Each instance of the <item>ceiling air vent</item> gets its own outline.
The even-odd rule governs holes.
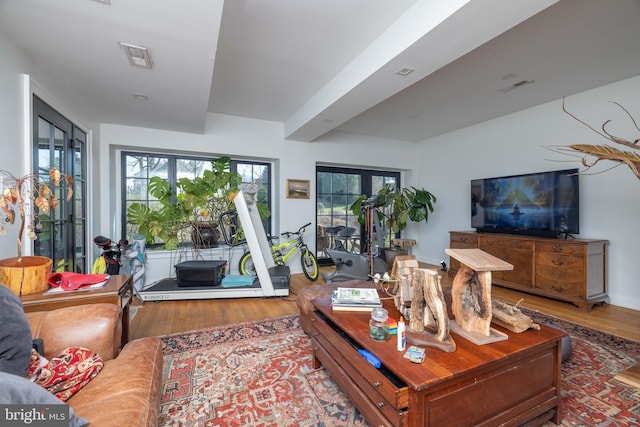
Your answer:
[[[131,65],[143,68],[152,69],[153,67],[153,63],[151,59],[150,54],[147,48],[126,43],[118,43],[123,48],[128,60]]]
[[[535,80],[522,80],[517,82],[516,82],[506,87],[498,89],[499,91],[503,92],[507,92],[522,86],[524,86],[535,82]]]
[[[408,67],[404,67],[397,71],[396,70],[396,74],[405,77],[412,73],[415,69]]]

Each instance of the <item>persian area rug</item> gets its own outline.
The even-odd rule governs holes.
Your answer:
[[[614,379],[618,373],[640,362],[640,343],[596,330],[535,311],[521,308],[522,312],[530,317],[537,323],[555,326],[565,331],[571,338],[571,355],[561,366],[561,385],[563,408],[562,426],[640,426],[640,389]],[[547,426],[555,425],[548,422]]]
[[[315,426],[319,427],[344,426],[367,426],[360,414],[322,368],[313,370],[311,341],[301,329],[297,315],[282,318],[239,324],[161,337],[164,351],[164,376],[159,426]],[[538,323],[555,325],[571,335],[572,355],[562,366],[563,426],[640,426],[640,390],[614,379],[615,374],[640,362],[640,343],[604,333],[536,312],[521,309]]]
[[[159,426],[166,426],[334,426],[366,426],[365,422],[346,396],[333,382],[324,369],[313,370],[313,355],[309,337],[301,329],[298,315],[233,325],[162,337],[164,357],[164,375]]]

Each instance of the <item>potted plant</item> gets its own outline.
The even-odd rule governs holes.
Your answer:
[[[172,190],[169,182],[165,179],[157,177],[151,178],[149,184],[149,194],[158,200],[159,207],[153,209],[142,203],[133,203],[127,210],[127,218],[130,223],[138,226],[138,234],[145,236],[147,244],[164,243],[164,247],[171,250],[177,248],[181,243],[190,239],[196,248],[209,247],[216,247],[220,236],[219,219],[222,214],[232,209],[234,197],[241,183],[241,175],[231,170],[231,159],[225,156],[211,161],[212,169],[204,171],[203,175],[192,179],[182,178],[176,182],[176,191]],[[258,206],[262,214],[268,215],[264,211],[265,206]]]
[[[408,221],[428,223],[429,216],[434,210],[434,205],[437,200],[436,196],[424,189],[419,189],[415,187],[403,188],[398,191],[392,184],[385,184],[377,194],[370,198],[363,194],[349,207],[350,211],[356,215],[360,223],[364,222],[362,206],[365,199],[375,207],[375,211],[383,229],[385,249],[393,250],[391,243],[395,236],[407,228]]]
[[[19,224],[17,244],[17,257],[9,258],[0,260],[0,281],[18,295],[25,295],[46,290],[49,286],[47,281],[52,269],[52,260],[48,258],[39,256],[22,256],[22,250],[24,230],[28,230],[27,236],[31,239],[37,239],[36,231],[43,227],[40,222],[40,214],[45,215],[56,208],[59,201],[52,186],[58,186],[62,181],[66,182],[66,201],[70,200],[73,194],[73,177],[66,175],[62,175],[57,168],[52,168],[49,172],[49,183],[39,180],[37,174],[28,174],[19,178],[6,171],[0,171],[0,208],[6,223],[13,225],[18,220]],[[0,234],[5,234],[6,230],[4,225],[0,224]]]

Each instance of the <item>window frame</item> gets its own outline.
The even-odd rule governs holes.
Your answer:
[[[127,158],[134,156],[147,156],[167,159],[167,178],[173,191],[176,191],[176,183],[178,179],[178,170],[177,166],[178,160],[192,160],[208,162],[223,156],[221,155],[198,155],[175,153],[169,153],[140,150],[129,150],[123,149],[120,153],[121,186],[120,190],[121,210],[121,236],[128,239],[129,227],[126,214],[128,204],[135,202],[146,203],[149,207],[149,202],[153,201],[146,190],[146,199],[128,199],[127,186],[128,180],[132,177],[128,177]],[[240,165],[248,165],[251,171],[253,180],[257,179],[253,174],[256,168],[266,168],[266,172],[267,180],[263,180],[263,184],[266,188],[267,200],[263,201],[273,213],[273,163],[268,161],[243,158],[237,158],[231,157],[231,170],[237,173]],[[272,221],[269,217],[263,223],[266,233],[269,234],[272,228]],[[146,177],[147,183],[155,175],[149,174]],[[243,180],[242,184],[248,184],[249,182],[244,181],[245,176],[241,174]]]

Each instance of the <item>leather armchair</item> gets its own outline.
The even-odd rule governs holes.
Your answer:
[[[116,426],[157,426],[162,383],[162,347],[160,339],[152,337],[138,339],[130,342],[119,351],[121,333],[120,308],[113,304],[89,304],[63,308],[45,312],[35,312],[26,314],[31,327],[33,338],[42,338],[44,345],[45,357],[51,358],[69,346],[85,347],[101,355],[106,360],[102,371],[90,382],[69,399],[67,403],[73,408],[76,414],[89,420],[91,425],[103,427]]]

